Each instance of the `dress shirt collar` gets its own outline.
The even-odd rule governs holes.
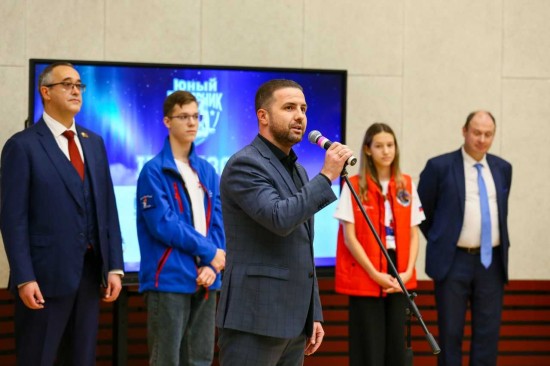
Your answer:
[[[70,130],[77,134],[75,123],[73,118],[73,122],[70,128],[67,129],[64,125],[56,120],[50,116],[45,112],[43,112],[43,118],[46,124],[51,131],[53,133],[54,137],[58,137],[62,135],[66,130]]]

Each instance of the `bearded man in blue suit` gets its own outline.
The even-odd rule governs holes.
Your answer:
[[[469,115],[463,128],[464,145],[461,149],[430,159],[420,176],[418,191],[426,217],[420,227],[427,240],[426,272],[434,281],[441,352],[438,359],[439,366],[462,366],[462,345],[467,308],[470,303],[472,324],[472,335],[470,353],[470,365],[496,365],[497,360],[499,332],[505,284],[508,280],[508,251],[510,246],[507,223],[509,194],[512,176],[512,167],[507,161],[488,153],[494,139],[496,127],[495,119],[489,111],[476,111]]]
[[[2,149],[0,191],[1,196],[0,227],[10,268],[9,288],[15,295],[15,326],[17,365],[52,365],[56,363],[94,366],[100,298],[108,302],[116,300],[120,292],[123,263],[121,237],[114,194],[105,147],[101,137],[75,124],[74,117],[80,111],[85,85],[81,82],[79,74],[70,63],[60,62],[49,65],[40,75],[38,86],[44,106],[44,113],[41,119],[31,127],[11,137]],[[99,290],[103,283],[104,291]]]

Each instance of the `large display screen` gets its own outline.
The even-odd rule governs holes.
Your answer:
[[[210,162],[220,175],[230,156],[245,145],[251,142],[258,132],[254,103],[255,92],[263,82],[276,78],[292,79],[303,86],[308,106],[308,122],[306,134],[302,142],[294,146],[299,161],[306,169],[310,177],[319,173],[324,160],[324,151],[306,140],[308,131],[319,130],[332,141],[343,141],[345,136],[345,121],[347,72],[342,70],[324,70],[154,64],[144,64],[121,62],[72,61],[86,87],[81,111],[75,118],[77,123],[101,135],[105,142],[113,180],[122,231],[125,267],[125,272],[138,272],[140,263],[140,254],[136,228],[136,183],[139,172],[145,163],[160,151],[167,136],[167,130],[163,123],[163,102],[167,95],[177,90],[186,90],[194,94],[199,101],[199,109],[203,117],[195,143],[198,154]],[[335,207],[334,203],[317,214],[315,218],[315,237],[314,246],[316,266],[334,266],[338,222],[332,217]],[[37,86],[38,77],[45,67],[55,60],[31,59],[29,81],[29,124],[41,119],[43,108]],[[334,182],[333,189],[338,196],[339,182]]]

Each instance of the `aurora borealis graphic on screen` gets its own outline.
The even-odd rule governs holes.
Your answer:
[[[307,141],[307,132],[316,129],[333,141],[342,141],[345,115],[346,72],[331,70],[278,69],[146,64],[74,61],[74,65],[87,87],[83,97],[83,106],[75,121],[103,136],[107,149],[119,212],[124,245],[125,270],[132,273],[139,270],[139,250],[135,225],[135,186],[139,172],[144,163],[159,152],[167,135],[167,131],[162,121],[162,108],[165,97],[174,90],[188,90],[197,97],[203,117],[196,142],[198,153],[212,164],[220,174],[229,157],[252,140],[258,131],[253,98],[259,85],[270,79],[283,78],[294,80],[303,86],[308,106],[308,124],[305,139],[294,147],[298,160],[307,170],[310,177],[319,173],[323,163],[325,152]],[[338,223],[332,216],[336,204],[332,204],[315,216],[315,246],[316,264],[322,266],[333,265],[335,252]],[[35,122],[41,117],[43,109],[36,86],[39,74],[52,60],[31,60],[30,113],[29,120]],[[336,183],[333,188],[338,195],[339,187]]]

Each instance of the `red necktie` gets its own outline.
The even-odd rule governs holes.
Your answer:
[[[77,146],[74,140],[75,132],[68,130],[62,133],[67,138],[68,142],[68,147],[70,160],[76,170],[80,176],[83,181],[84,177],[84,164]]]

